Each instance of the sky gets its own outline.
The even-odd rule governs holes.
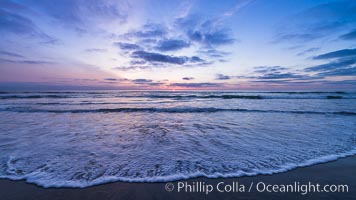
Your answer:
[[[60,0],[0,0],[0,89],[103,89],[144,90],[282,90],[317,90],[356,89],[356,1],[329,0],[228,0],[224,1],[214,0]]]

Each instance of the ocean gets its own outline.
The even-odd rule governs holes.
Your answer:
[[[194,91],[175,92],[165,91],[69,91],[33,92],[0,92],[0,178],[22,180],[46,187],[85,187],[115,181],[140,182],[163,182],[203,176],[212,178],[248,176],[260,174],[272,174],[286,171],[296,168],[334,160],[338,158],[356,154],[356,92],[280,92],[246,91],[242,92]]]

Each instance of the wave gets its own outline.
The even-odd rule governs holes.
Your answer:
[[[285,94],[348,94],[348,92],[338,91],[333,92],[317,91],[310,92],[306,91],[302,92],[304,91],[299,91],[301,92],[259,92],[262,93],[270,93]],[[258,93],[257,91],[256,93]]]
[[[56,180],[46,179],[42,179],[39,172],[35,172],[25,175],[0,175],[0,178],[8,179],[13,180],[24,180],[29,183],[31,183],[47,188],[59,188],[63,187],[80,188],[84,188],[96,185],[104,184],[121,181],[124,182],[169,182],[189,179],[202,177],[211,178],[233,178],[246,176],[267,175],[275,174],[285,172],[301,167],[306,167],[318,164],[325,163],[337,160],[337,159],[355,155],[356,154],[356,150],[354,149],[348,152],[328,155],[316,158],[310,159],[300,163],[287,163],[278,167],[274,169],[269,169],[261,170],[255,169],[250,172],[239,170],[235,172],[225,173],[217,172],[209,174],[201,172],[197,172],[189,174],[179,173],[172,175],[148,177],[140,178],[131,177],[109,176],[102,176],[90,181],[61,180]]]
[[[279,110],[265,110],[229,108],[201,107],[203,108],[195,107],[183,107],[161,108],[155,108],[151,107],[141,108],[131,108],[127,107],[119,108],[112,108],[90,109],[74,109],[70,110],[50,109],[37,109],[22,107],[14,107],[1,109],[0,110],[1,111],[27,113],[41,112],[48,113],[116,113],[123,112],[127,113],[136,112],[141,112],[164,113],[204,113],[227,112],[240,112],[263,113],[275,113],[298,114],[311,114],[324,115],[328,114],[335,115],[356,115],[356,112],[342,111],[329,112],[311,111],[299,111],[293,110],[289,111]]]
[[[34,105],[71,105],[69,106],[74,105],[116,105],[133,104],[137,104],[137,102],[72,102],[68,103],[52,102],[42,102],[40,103],[34,103]],[[161,101],[159,102],[160,104],[165,103],[171,103],[170,101],[164,102],[166,101]],[[138,104],[148,104],[152,102],[150,102],[141,102]]]
[[[314,96],[316,95],[306,96],[296,96],[298,95],[290,96],[283,96],[261,95],[204,95],[136,95],[138,96],[132,95],[113,95],[111,94],[107,95],[103,95],[99,94],[95,95],[86,93],[86,95],[28,95],[4,95],[0,96],[0,99],[4,100],[9,99],[39,99],[44,98],[44,99],[48,98],[52,99],[71,98],[140,98],[163,99],[173,99],[177,100],[196,99],[249,99],[253,100],[274,99],[356,99],[356,96],[349,96],[331,95],[323,96],[325,95]]]
[[[342,96],[328,96],[325,98],[330,99],[342,99]]]
[[[70,96],[58,95],[30,95],[26,96],[18,95],[11,95],[9,96],[0,96],[0,99],[31,99],[48,98],[71,98]]]
[[[145,97],[154,98],[175,98],[173,99],[182,98],[213,98],[230,99],[263,99],[263,97],[259,95],[166,95],[168,96],[162,95],[149,95]]]
[[[252,99],[256,100],[271,99],[356,99],[356,97],[354,96],[338,96],[334,95],[322,96],[314,96],[316,95],[310,96],[295,96],[297,95],[291,96],[282,96],[262,95],[166,95],[168,96],[162,95],[148,95],[146,96],[142,96],[140,97],[153,98],[161,98],[182,99],[195,99],[193,98],[200,99]],[[134,97],[132,96],[124,96],[127,97]],[[117,97],[121,97],[123,96],[119,96]]]
[[[263,99],[263,97],[258,95],[141,95],[137,96],[131,95],[118,95],[120,96],[115,96],[113,97],[126,98],[170,98],[175,99],[196,98],[212,98],[231,99]],[[79,96],[55,95],[26,95],[28,96],[20,95],[9,95],[5,96],[0,96],[0,99],[28,99],[49,98],[75,98]],[[95,96],[95,98],[107,98],[107,97],[111,98],[112,96],[108,95],[110,96]],[[95,93],[85,93],[88,94],[97,94]],[[92,96],[86,96],[89,97],[94,97]]]
[[[119,93],[125,93],[136,92],[134,93],[142,92],[146,92],[157,93],[155,92],[164,93],[173,93],[170,91],[134,91],[136,90],[128,91],[117,90],[95,91],[87,91],[84,90],[80,91],[0,91],[0,94],[23,94],[21,93],[30,94],[98,94]],[[275,94],[273,93],[284,94],[333,94],[331,93],[340,94],[344,94],[353,93],[355,92],[335,91],[218,91],[218,93],[268,93]],[[199,91],[196,92],[203,93],[210,93],[215,91]],[[185,93],[196,93],[194,92],[186,91]]]

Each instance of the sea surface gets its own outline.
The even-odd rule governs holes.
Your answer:
[[[202,176],[209,177],[235,177],[262,174],[269,174],[287,171],[300,166],[306,166],[356,154],[356,92],[218,92],[210,91],[188,92],[136,91],[71,91],[31,92],[0,92],[0,178],[22,180],[46,187],[83,187],[115,181],[142,182],[153,182],[170,181]]]

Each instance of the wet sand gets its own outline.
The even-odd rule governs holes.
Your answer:
[[[43,188],[36,185],[27,183],[23,181],[0,180],[0,199],[3,200],[31,200],[43,200],[48,199],[55,200],[59,199],[72,200],[82,200],[91,199],[95,200],[118,199],[196,199],[340,199],[344,200],[356,198],[356,181],[355,177],[356,171],[356,156],[350,156],[352,157],[342,158],[336,161],[295,169],[287,172],[270,175],[263,175],[248,177],[211,179],[207,178],[199,178],[172,182],[175,187],[172,192],[166,192],[165,187],[166,183],[131,183],[119,182],[111,183],[84,188]],[[285,193],[281,192],[257,192],[256,185],[260,182],[267,184],[277,185],[286,184],[293,184],[298,181],[300,185],[310,182],[314,184],[319,183],[322,187],[326,184],[344,185],[348,185],[348,192],[318,192],[313,192],[303,195],[297,192],[289,192]],[[186,182],[191,185],[198,182],[214,186],[214,191],[208,194],[201,192],[193,192],[177,191],[178,182]],[[238,181],[240,187],[245,186],[245,192],[220,192],[216,190],[216,185],[221,182],[231,184]],[[251,192],[247,191],[253,182]]]

